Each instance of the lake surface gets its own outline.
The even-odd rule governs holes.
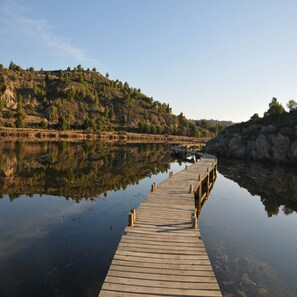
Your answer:
[[[170,145],[136,145],[132,144],[117,146],[95,142],[60,143],[50,142],[31,143],[15,142],[0,142],[0,297],[32,297],[36,296],[93,297],[97,296],[127,222],[127,214],[132,207],[137,207],[148,193],[153,182],[159,182],[167,178],[169,170],[178,171],[184,168],[184,164],[179,164],[170,158]],[[219,282],[225,296],[297,296],[297,259],[296,255],[297,247],[297,171],[292,169],[239,162],[221,161],[217,180],[208,200],[204,205],[199,220],[201,232]]]
[[[153,181],[158,183],[167,178],[169,169],[177,173],[181,168],[181,164],[174,163],[170,156],[170,146],[153,144],[116,146],[95,142],[73,143],[21,143],[0,142],[0,293],[0,297],[66,296],[97,296],[127,222],[129,210],[138,206],[149,191]]]
[[[297,169],[246,162],[226,160],[220,160],[218,168],[219,173],[214,187],[207,202],[203,208],[199,220],[202,236],[212,263],[221,288],[225,296],[272,296],[279,297],[286,296],[290,297],[297,296],[297,204]]]

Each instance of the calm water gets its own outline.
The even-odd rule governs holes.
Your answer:
[[[118,147],[89,142],[85,143],[0,143],[0,224],[0,297],[66,296],[97,296],[127,222],[127,215],[131,208],[137,207],[150,190],[150,185],[154,182],[159,182],[168,176],[168,170],[178,171],[182,168],[177,163],[171,164],[170,147],[162,145],[132,145]]]
[[[210,195],[209,200],[205,204],[199,219],[202,237],[207,248],[224,296],[273,296],[277,297],[286,296],[297,296],[297,205],[297,170],[293,169],[242,162],[233,162],[229,160],[219,162],[219,172],[215,186]]]
[[[184,167],[172,161],[170,157],[170,147],[165,145],[137,145],[115,146],[91,142],[79,143],[20,143],[0,142],[0,218],[0,297],[32,297],[36,296],[93,297],[97,296],[127,221],[127,214],[132,207],[137,207],[147,194],[153,182],[159,182],[167,177],[169,169],[177,172]],[[222,161],[219,166],[218,178],[209,198],[205,204],[199,219],[201,231],[221,287],[225,296],[297,296],[296,258],[297,244],[296,228],[297,224],[297,174],[295,170],[236,162],[234,163]]]

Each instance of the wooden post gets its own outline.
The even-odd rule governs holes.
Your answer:
[[[151,192],[154,192],[154,184],[152,184],[151,187]]]
[[[129,227],[133,227],[134,225],[134,221],[133,214],[131,211],[128,215],[128,225]]]
[[[135,223],[136,219],[136,210],[134,207],[133,210],[132,208],[130,212],[133,214],[133,223]]]
[[[174,174],[172,170],[170,173],[169,171],[169,177],[172,177]]]
[[[192,194],[194,193],[194,186],[192,185],[190,185],[189,189],[189,193]]]
[[[154,182],[151,186],[151,192],[155,192],[157,189],[157,184],[155,183]]]
[[[203,188],[202,190],[202,179],[200,174],[198,177],[199,184],[198,193],[198,199],[200,200],[202,196],[203,193],[202,192]]]
[[[210,186],[209,187],[210,183],[210,175],[209,168],[207,168],[207,173],[208,171],[207,178],[207,189],[206,196],[207,198],[209,194],[209,190]]]
[[[192,224],[192,228],[194,229],[198,229],[198,223],[197,218],[195,214],[195,212],[192,212],[191,220]]]
[[[185,165],[185,171],[188,167],[188,165]]]

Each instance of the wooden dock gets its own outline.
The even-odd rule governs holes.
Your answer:
[[[99,297],[134,297],[179,296],[222,296],[221,292],[199,232],[197,217],[205,200],[216,178],[217,161],[209,155],[175,175],[171,172],[168,179],[158,185],[152,185],[152,190],[137,210],[130,210],[128,227],[126,227],[99,295]]]

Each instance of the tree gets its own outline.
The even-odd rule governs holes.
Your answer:
[[[103,129],[103,125],[102,121],[98,119],[96,123],[96,127],[98,131],[101,131]]]
[[[61,117],[59,119],[59,129],[63,131],[69,129],[70,127],[70,123],[68,119],[66,119],[62,114]]]
[[[104,115],[107,119],[109,116],[110,111],[108,106],[105,108]]]
[[[287,107],[288,107],[290,111],[297,110],[297,102],[294,100],[289,100],[288,104],[287,102]]]
[[[17,128],[23,128],[24,126],[24,124],[23,115],[18,115],[15,123]]]
[[[281,103],[278,102],[277,98],[273,97],[269,105],[269,109],[264,114],[265,118],[267,116],[274,116],[272,117],[278,116],[284,113],[285,111],[285,110]]]
[[[16,68],[16,64],[12,61],[10,61],[9,68],[11,70],[15,70]]]
[[[260,118],[259,114],[257,113],[256,112],[253,116],[252,115],[250,119],[252,120],[256,120]]]
[[[41,126],[43,129],[47,129],[48,127],[48,121],[44,120],[41,121]]]
[[[94,72],[96,72],[97,71],[95,67],[93,67],[92,70]]]
[[[106,78],[109,78],[109,73],[106,73]]]
[[[22,100],[19,100],[17,104],[17,114],[18,116],[22,116],[23,114]]]
[[[153,125],[151,125],[150,128],[150,133],[152,134],[156,134],[157,130],[155,126]]]

